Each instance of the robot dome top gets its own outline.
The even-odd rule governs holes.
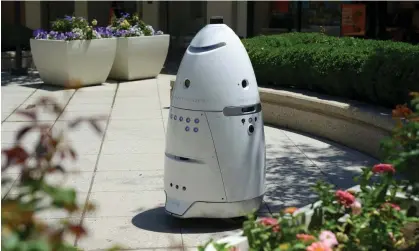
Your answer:
[[[173,93],[171,106],[176,108],[205,111],[222,111],[226,107],[233,107],[254,105],[260,103],[260,101],[256,79],[252,65],[246,50],[241,41],[234,31],[225,24],[209,24],[199,31],[190,44],[185,53],[178,71],[174,88]]]

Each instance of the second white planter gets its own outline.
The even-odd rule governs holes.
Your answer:
[[[154,36],[126,37],[117,39],[117,47],[115,59],[110,73],[109,78],[117,80],[132,80],[150,78],[156,77],[162,69],[167,56],[169,44],[170,35],[156,35]]]

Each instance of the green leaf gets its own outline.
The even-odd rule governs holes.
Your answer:
[[[2,249],[5,250],[14,250],[18,247],[19,243],[19,237],[17,233],[13,232],[9,234],[8,233],[5,237],[2,233]]]
[[[32,240],[34,241],[29,241],[27,242],[28,246],[28,251],[50,251],[51,249],[51,248],[48,242],[44,240]]]

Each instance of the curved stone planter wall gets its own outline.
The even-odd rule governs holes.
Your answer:
[[[260,95],[265,123],[307,133],[316,136],[322,137],[357,150],[363,152],[376,158],[379,158],[379,147],[381,140],[389,135],[394,125],[391,115],[391,110],[377,107],[354,101],[349,101],[307,92],[299,92],[283,90],[277,90],[265,88],[260,88]]]

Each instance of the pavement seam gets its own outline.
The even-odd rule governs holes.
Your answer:
[[[111,106],[111,110],[108,117],[102,138],[101,143],[97,157],[95,167],[92,173],[92,176],[89,188],[85,202],[85,204],[89,202],[90,197],[95,178],[95,177],[97,170],[100,157],[103,147],[106,135],[108,129],[116,98],[118,90],[119,90],[120,80],[119,82],[118,80],[117,85],[113,99]],[[82,224],[86,215],[86,207],[84,207],[83,210],[79,223]],[[74,242],[74,246],[77,247],[79,239],[80,238],[76,238]]]
[[[2,120],[1,124],[2,124],[13,114],[33,95],[39,88],[36,88],[22,103],[18,106],[3,120]],[[15,121],[11,121],[9,122],[13,122]]]
[[[330,177],[323,171],[321,167],[320,167],[314,162],[313,162],[311,158],[307,156],[303,150],[285,133],[283,131],[283,133],[290,141],[312,164],[313,165],[318,169],[323,176],[325,176],[328,181],[332,184],[336,185]]]
[[[25,103],[35,92],[39,90],[40,87],[44,86],[45,86],[45,84],[41,84],[39,88],[38,86],[18,107],[3,121],[2,122],[2,123],[9,117]],[[52,124],[48,131],[49,132],[51,131],[58,119],[64,111],[70,101],[76,92],[75,90],[65,105],[62,111],[57,117]],[[4,200],[10,192],[17,181],[20,177],[21,176],[20,173],[14,181],[13,181],[12,185],[5,195],[3,196],[2,196],[1,200]]]

